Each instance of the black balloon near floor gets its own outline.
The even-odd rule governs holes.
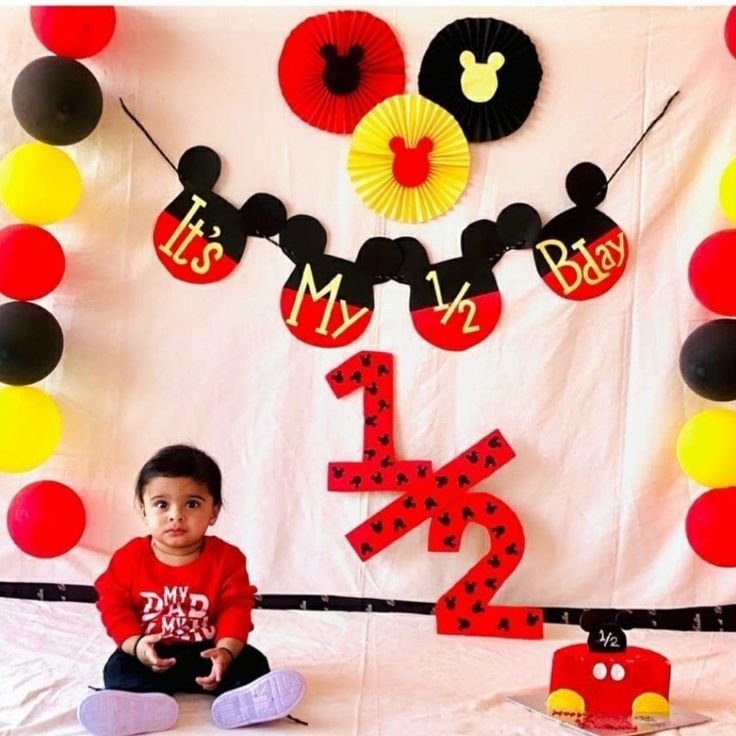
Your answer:
[[[699,396],[715,401],[731,401],[736,399],[736,320],[728,319],[716,319],[700,326],[685,340],[680,353],[680,370],[685,383]]]
[[[13,301],[0,306],[0,382],[17,386],[29,385],[41,380],[54,370],[62,355],[64,342],[62,331],[56,319],[45,308],[30,302]]]
[[[77,143],[92,133],[100,120],[103,105],[101,89],[94,75],[81,63],[73,59],[55,56],[38,58],[26,66],[16,78],[12,92],[12,103],[14,112],[19,123],[35,139],[48,144],[60,146]]]

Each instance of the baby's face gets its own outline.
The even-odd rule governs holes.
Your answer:
[[[157,545],[162,551],[173,552],[183,552],[199,543],[210,525],[216,520],[219,510],[206,486],[190,478],[182,477],[154,477],[143,489],[143,505],[142,512],[149,531]]]

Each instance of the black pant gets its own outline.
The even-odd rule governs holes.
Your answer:
[[[201,652],[215,646],[213,641],[196,643],[156,644],[156,650],[161,658],[176,658],[176,664],[164,672],[158,673],[118,648],[105,665],[103,673],[105,688],[135,692],[157,692],[172,694],[176,692],[201,693],[217,695],[249,683],[270,671],[268,660],[260,651],[249,645],[232,662],[215,690],[205,690],[194,681],[196,677],[209,675],[212,667],[212,660],[199,656]]]

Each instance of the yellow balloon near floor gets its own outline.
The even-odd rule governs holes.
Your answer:
[[[60,413],[53,399],[41,390],[34,387],[7,387],[0,390],[0,472],[18,473],[33,469],[45,461],[55,450],[60,439],[62,427]]]
[[[702,485],[712,488],[722,488],[736,485],[736,412],[724,409],[709,409],[696,414],[683,427],[677,440],[677,456],[683,471],[691,478]]]
[[[0,200],[11,215],[26,223],[37,225],[45,225],[57,222],[69,216],[78,205],[82,191],[82,181],[74,161],[62,150],[44,143],[34,142],[21,145],[9,152],[0,163]]]
[[[719,185],[719,199],[720,205],[724,213],[729,220],[736,221],[736,158],[726,166],[721,177]]]

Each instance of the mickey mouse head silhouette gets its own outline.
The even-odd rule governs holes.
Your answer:
[[[596,208],[606,196],[608,184],[604,172],[593,163],[583,162],[572,168],[566,178],[566,191],[576,206],[559,214],[544,226],[534,247],[535,265],[540,276],[550,289],[562,297],[573,300],[587,300],[604,294],[621,278],[627,264],[629,249],[627,238],[620,227],[610,218]]]
[[[155,223],[153,237],[155,250],[159,259],[173,276],[183,281],[200,284],[216,282],[231,274],[243,257],[248,236],[262,237],[276,235],[286,220],[286,211],[283,204],[274,196],[262,193],[255,194],[239,209],[212,191],[221,171],[221,161],[217,153],[206,146],[194,146],[183,153],[177,169],[183,190],[162,212]]]
[[[622,611],[613,615],[607,612],[591,611],[585,611],[580,620],[580,627],[588,633],[587,645],[590,652],[608,652],[625,651],[627,647],[627,638],[623,629],[633,629],[633,617],[628,611]]]
[[[351,45],[347,56],[340,56],[337,51],[337,47],[332,43],[327,43],[320,50],[320,54],[326,62],[323,74],[323,80],[328,90],[337,95],[346,95],[352,93],[359,87],[361,79],[361,71],[359,63],[364,58],[364,51],[361,45]]]
[[[421,138],[415,147],[407,147],[404,138],[395,135],[389,142],[389,148],[394,154],[392,168],[394,176],[400,185],[406,187],[417,187],[424,183],[429,178],[431,167],[429,156],[435,146],[432,139],[426,136]]]
[[[282,316],[289,329],[299,340],[318,347],[340,347],[348,344],[360,336],[368,326],[374,306],[373,285],[390,280],[401,264],[402,252],[400,243],[381,237],[370,238],[360,248],[355,262],[325,254],[327,235],[322,225],[314,218],[304,215],[297,215],[288,219],[279,235],[279,244],[282,250],[296,265],[283,288],[280,303]]]
[[[498,78],[496,72],[505,64],[505,58],[503,54],[497,51],[491,52],[485,63],[477,62],[475,54],[470,50],[464,50],[459,57],[460,63],[464,70],[461,76],[461,88],[466,98],[477,103],[485,103],[492,99],[498,88]]]
[[[478,220],[465,228],[461,236],[461,257],[431,264],[423,246],[413,238],[404,238],[401,243],[403,262],[394,279],[410,286],[410,308],[412,321],[417,332],[432,345],[448,350],[465,350],[479,343],[491,333],[500,318],[502,302],[497,283],[492,272],[493,266],[508,249],[499,238],[497,224],[488,220]]]

